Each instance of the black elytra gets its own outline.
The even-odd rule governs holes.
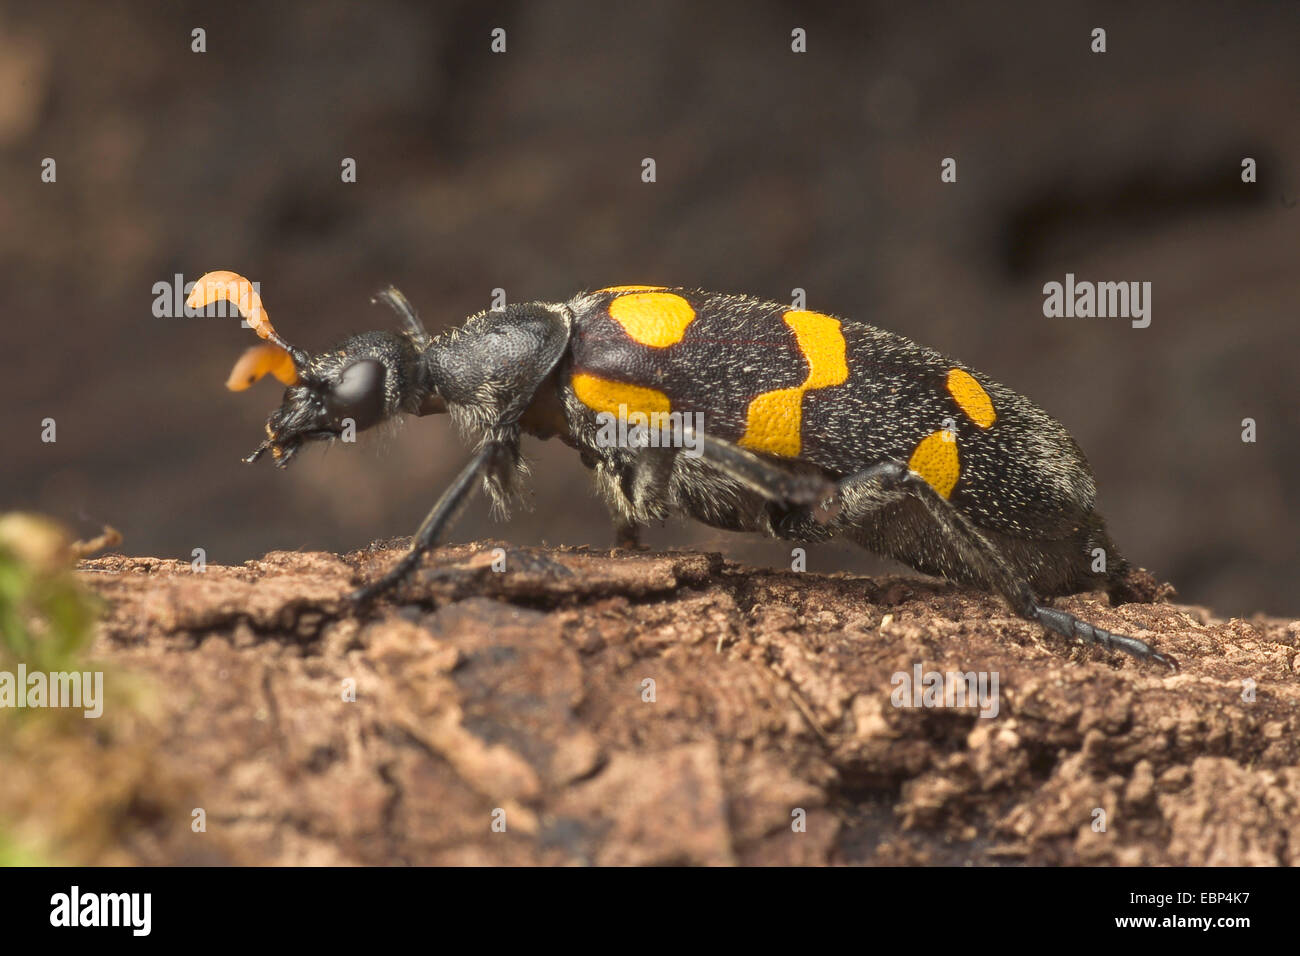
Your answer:
[[[267,439],[249,460],[267,450],[284,467],[306,440],[337,438],[347,420],[360,431],[403,414],[448,413],[476,450],[417,531],[410,551],[390,572],[354,593],[354,601],[371,601],[406,578],[441,537],[474,488],[481,485],[502,513],[524,472],[519,446],[522,434],[559,439],[578,450],[609,507],[619,544],[636,547],[640,526],[678,514],[718,527],[810,543],[840,537],[929,573],[1003,595],[1017,614],[1057,634],[1177,668],[1176,661],[1141,641],[1101,629],[1040,601],[1042,597],[1103,589],[1122,600],[1130,567],[1114,546],[1094,505],[1096,481],[1084,456],[1066,429],[1032,402],[980,373],[894,333],[870,325],[746,296],[653,286],[620,286],[577,295],[565,303],[522,303],[482,312],[436,337],[428,334],[405,298],[393,288],[378,296],[403,319],[401,332],[363,332],[316,356],[293,349],[297,379],[267,423]]]

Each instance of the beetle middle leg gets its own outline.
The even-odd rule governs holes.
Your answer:
[[[829,521],[836,510],[837,483],[821,474],[796,470],[786,465],[771,462],[733,443],[696,432],[688,422],[684,447],[699,448],[698,458],[744,490],[761,497],[779,514],[812,515],[821,525]],[[666,518],[681,489],[674,489],[682,459],[695,457],[676,447],[644,447],[634,454],[591,462],[611,509],[618,547],[639,546],[639,528],[645,521]],[[692,515],[701,521],[739,531],[741,526],[729,520],[720,523],[695,511]],[[697,475],[695,482],[698,489],[703,484]]]
[[[614,529],[614,549],[639,551],[648,550],[646,546],[641,543],[641,535],[642,527],[640,523],[626,518],[619,514],[612,514],[612,518]]]
[[[666,513],[664,504],[677,450],[669,448],[647,448],[635,455],[631,463],[622,469],[619,476],[619,489],[623,497],[623,505],[615,519],[616,546],[633,550],[645,550],[640,541],[640,530],[647,519],[662,519]]]

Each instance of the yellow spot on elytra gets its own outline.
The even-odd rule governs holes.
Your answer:
[[[609,313],[636,343],[652,347],[664,348],[680,342],[687,328],[695,318],[695,311],[685,299],[672,293],[656,292],[641,292],[620,295],[609,303]]]
[[[667,395],[654,389],[609,380],[583,373],[575,373],[571,380],[573,390],[580,401],[593,410],[618,415],[622,413],[642,412],[648,414],[656,412],[667,413],[671,411],[670,401]]]
[[[847,380],[846,346],[840,322],[832,317],[816,312],[794,310],[784,313],[783,320],[794,331],[799,350],[809,363],[809,372],[804,382],[798,387],[768,391],[751,400],[748,410],[746,431],[738,444],[752,450],[785,457],[798,457],[802,447],[801,430],[803,396],[807,391],[838,385]]]
[[[960,466],[954,434],[944,431],[936,431],[925,438],[916,446],[908,462],[909,469],[922,477],[939,494],[946,499],[950,497],[960,475]]]
[[[955,368],[949,371],[947,378],[947,389],[963,412],[980,428],[987,429],[995,423],[997,417],[990,398],[981,385],[967,372]]]
[[[599,293],[616,293],[638,291],[652,291],[662,289],[667,287],[653,285],[622,285],[618,286],[607,287],[595,291]]]
[[[249,348],[238,359],[229,376],[226,387],[233,391],[243,391],[266,375],[271,374],[283,384],[292,385],[299,381],[297,373],[291,357],[286,351],[270,343],[263,343]]]

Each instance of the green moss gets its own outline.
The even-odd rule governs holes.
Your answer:
[[[73,558],[66,534],[50,521],[33,515],[11,514],[0,516],[0,664],[25,662],[29,670],[52,671],[78,670],[93,635],[93,625],[98,611],[97,602],[80,587],[73,573]]]

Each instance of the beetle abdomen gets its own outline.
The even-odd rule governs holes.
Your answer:
[[[700,412],[707,433],[765,455],[808,462],[842,478],[886,460],[902,460],[981,526],[1033,539],[1064,537],[1076,529],[1092,508],[1096,488],[1087,463],[1066,430],[1032,402],[993,381],[899,335],[872,326],[745,296],[631,285],[579,296],[567,304],[574,315],[568,383],[577,399],[593,412]]]

